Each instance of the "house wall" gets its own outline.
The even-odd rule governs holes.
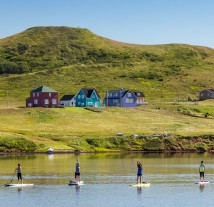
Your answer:
[[[126,107],[136,107],[137,103],[136,102],[137,99],[135,95],[131,91],[127,92],[125,96],[122,98],[120,98],[120,91],[118,91],[116,97],[115,93],[112,93],[111,96],[108,97],[108,100],[106,97],[103,101],[103,103],[107,106]],[[121,91],[121,95],[122,97],[122,93]],[[123,92],[124,94],[124,91]]]
[[[109,97],[107,101],[106,97],[103,102],[104,104],[104,105],[108,106],[112,107],[110,106],[120,107],[121,105],[120,99],[118,98],[111,99],[113,98],[110,99]]]
[[[29,107],[30,107],[31,104],[31,107],[57,107],[59,106],[58,93],[59,92],[31,92],[30,94],[30,98],[26,100],[26,106]]]
[[[144,97],[137,97],[137,105],[143,105],[144,103]]]
[[[75,98],[76,96],[76,107],[86,107],[86,98],[82,90],[81,90],[76,94]]]
[[[91,97],[86,99],[86,106],[93,107],[100,107],[100,97],[99,99],[95,91],[94,90],[91,96]]]
[[[136,107],[137,103],[137,99],[135,95],[131,92],[130,92],[126,93],[126,94],[122,99],[122,107]]]

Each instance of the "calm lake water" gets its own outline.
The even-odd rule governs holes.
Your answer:
[[[68,207],[141,207],[149,207],[158,206],[169,207],[202,206],[211,207],[214,203],[214,154],[205,153],[203,154],[169,154],[153,153],[143,154],[139,153],[137,154],[90,154],[72,155],[74,154],[36,155],[8,156],[0,156],[0,164],[1,168],[0,173],[0,193],[1,197],[0,202],[0,207],[10,207],[14,206],[23,207],[51,207],[55,206]],[[21,163],[23,171],[24,183],[34,183],[34,187],[26,187],[21,189],[4,187],[4,184],[10,181],[13,175],[17,163]],[[143,181],[151,182],[151,186],[139,188],[128,185],[136,182],[136,160],[142,161],[144,169]],[[81,173],[81,177],[85,184],[79,187],[67,185],[68,181],[74,177],[74,168],[76,159],[80,159]],[[205,177],[211,182],[203,187],[193,183],[199,180],[198,169],[201,160],[204,160],[206,171]],[[13,183],[18,182],[15,178]]]

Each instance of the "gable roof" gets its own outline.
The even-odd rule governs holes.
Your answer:
[[[38,88],[31,91],[32,92],[58,92],[44,85],[43,85]]]
[[[143,92],[136,91],[133,93],[137,96],[135,97],[145,97],[144,93]]]
[[[210,93],[214,93],[214,89],[206,89],[202,91],[200,92],[202,92],[206,91]]]
[[[108,94],[111,93],[116,93],[120,94],[116,97],[110,97],[108,96],[108,99],[113,99],[124,98],[125,95],[129,92],[133,93],[136,97],[135,92],[134,94],[131,90],[125,89],[118,89],[116,90],[112,90],[108,91]],[[106,96],[105,98],[107,98]]]
[[[68,101],[72,100],[75,95],[65,95],[59,100],[62,101]]]
[[[91,89],[87,88],[81,88],[81,89],[86,97],[89,98],[90,98],[94,90],[96,94],[99,99],[100,97],[96,89],[92,88]]]

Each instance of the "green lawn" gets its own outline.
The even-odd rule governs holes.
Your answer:
[[[80,141],[79,145],[83,145],[84,150],[85,139],[102,138],[107,138],[114,137],[118,132],[123,133],[127,136],[134,134],[142,135],[155,134],[172,134],[184,136],[196,136],[214,134],[214,101],[204,101],[206,102],[192,103],[188,103],[188,108],[193,116],[186,115],[177,110],[180,107],[185,109],[187,103],[162,103],[162,107],[158,110],[155,105],[142,106],[134,109],[114,108],[108,108],[100,109],[96,112],[82,108],[69,107],[63,108],[10,108],[4,107],[0,109],[0,138],[20,138],[22,137],[33,141],[43,147],[54,147],[57,149],[72,149],[73,144]],[[200,111],[208,111],[212,116],[205,118],[202,113],[192,114],[195,108],[200,108]]]

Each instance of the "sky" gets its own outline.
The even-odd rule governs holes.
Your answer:
[[[117,41],[129,43],[149,45],[159,44],[178,43],[205,46],[214,48],[214,0],[0,0],[0,39],[23,31],[30,27],[39,26],[62,26],[86,28],[98,35]]]

